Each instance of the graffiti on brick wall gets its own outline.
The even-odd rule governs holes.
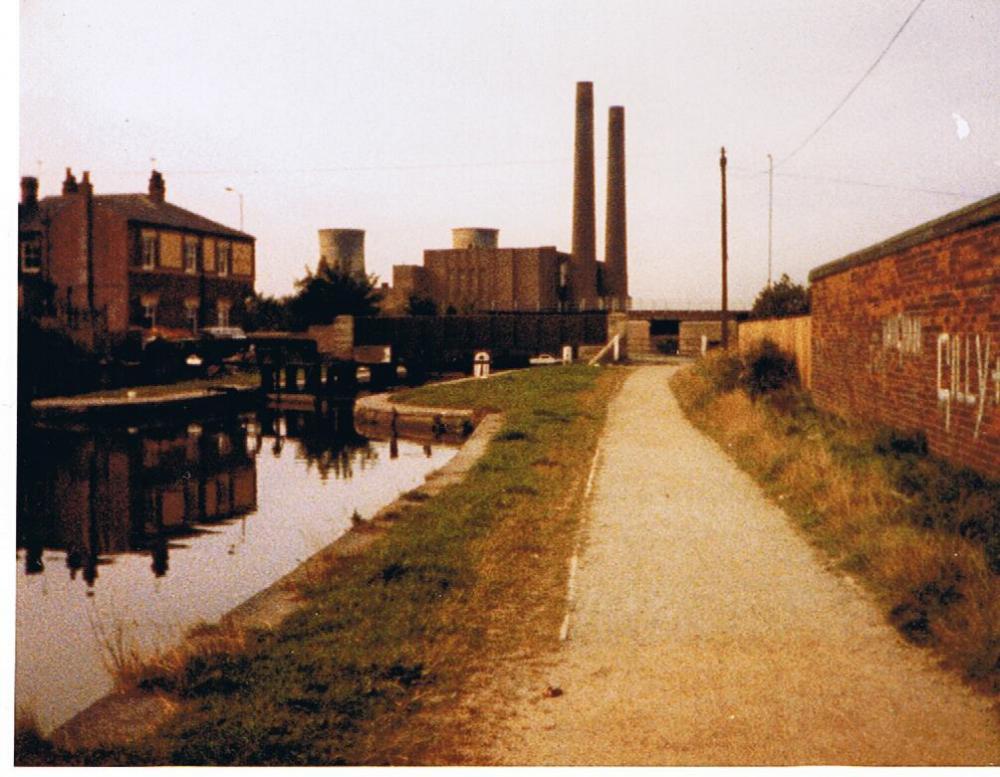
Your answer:
[[[895,315],[887,318],[883,321],[882,338],[882,347],[884,351],[893,351],[898,352],[899,363],[902,364],[904,355],[919,355],[922,351],[922,327],[919,318],[905,315]]]
[[[922,336],[922,325],[920,319],[913,316],[901,314],[887,317],[882,321],[881,330],[873,329],[870,334],[868,349],[868,368],[872,374],[887,373],[894,370],[897,363],[902,368],[905,357],[918,357],[923,353]]]
[[[952,405],[973,405],[977,409],[973,437],[977,440],[988,406],[992,405],[994,413],[1000,402],[1000,354],[994,354],[990,335],[965,335],[942,332],[937,338],[937,400],[944,408],[946,431],[950,431]]]

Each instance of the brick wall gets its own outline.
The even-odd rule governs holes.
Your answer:
[[[709,347],[716,347],[721,343],[722,327],[720,319],[713,321],[681,321],[679,327],[679,345],[678,352],[680,356],[694,357],[701,355],[701,336],[707,337]],[[735,323],[730,323],[730,332],[735,334],[736,328]]]
[[[933,453],[1000,479],[1000,198],[999,194],[811,272],[812,289],[812,393],[818,406],[845,416],[876,422],[901,430],[923,430]]]

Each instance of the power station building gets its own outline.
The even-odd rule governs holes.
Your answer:
[[[568,255],[552,246],[521,248],[500,248],[497,229],[465,227],[452,230],[452,248],[424,250],[423,265],[394,265],[392,285],[383,304],[386,312],[404,312],[411,298],[432,299],[439,312],[469,313],[495,311],[567,311],[624,310],[628,307],[624,127],[624,110],[620,105],[609,108],[608,173],[605,256],[602,263],[596,257],[593,103],[593,83],[580,81],[576,88],[576,101],[572,251]]]

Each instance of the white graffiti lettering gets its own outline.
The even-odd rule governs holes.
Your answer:
[[[990,334],[983,335],[961,335],[942,332],[937,337],[937,354],[936,393],[939,404],[943,405],[945,430],[950,433],[952,403],[974,405],[976,409],[973,439],[979,438],[988,403],[990,377],[994,382],[994,406],[1000,405],[1000,354],[996,358],[996,369],[990,372],[991,353],[993,345]],[[975,386],[970,382],[970,375],[975,375]]]
[[[922,351],[922,327],[919,318],[900,314],[886,318],[883,323],[882,344],[884,350],[893,350],[898,351],[900,364],[902,364],[904,355],[919,355]]]

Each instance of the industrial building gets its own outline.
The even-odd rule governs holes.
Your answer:
[[[609,110],[607,214],[604,262],[596,259],[593,87],[591,82],[577,83],[576,98],[572,251],[567,254],[553,246],[500,248],[497,228],[466,227],[453,229],[451,249],[425,249],[422,265],[394,265],[392,285],[382,307],[388,314],[405,312],[412,297],[433,301],[439,313],[511,312],[624,310],[628,307],[624,118],[624,108],[616,105]]]

